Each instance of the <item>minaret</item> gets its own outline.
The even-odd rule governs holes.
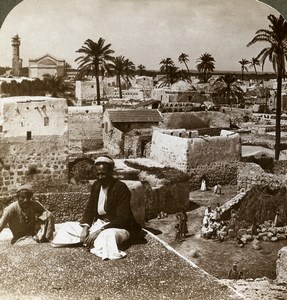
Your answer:
[[[14,76],[18,76],[20,75],[20,71],[22,67],[22,59],[20,59],[20,39],[18,35],[16,34],[12,39],[12,75]]]

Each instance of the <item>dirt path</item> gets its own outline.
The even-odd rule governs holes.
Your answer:
[[[226,279],[229,271],[233,263],[237,263],[239,270],[242,270],[244,274],[244,279],[251,279],[266,277],[271,280],[261,281],[265,289],[271,290],[270,283],[276,276],[276,263],[278,250],[287,244],[286,240],[273,243],[269,242],[262,242],[262,250],[253,250],[250,243],[243,248],[237,247],[236,242],[232,239],[222,242],[211,240],[204,240],[200,235],[202,220],[205,208],[209,205],[215,208],[217,201],[221,205],[234,197],[237,193],[235,186],[225,186],[223,195],[214,195],[212,191],[200,192],[202,191],[195,191],[190,193],[191,205],[193,209],[188,212],[188,228],[189,232],[188,237],[183,241],[178,243],[174,242],[176,218],[175,215],[169,215],[167,218],[150,220],[146,225],[161,232],[158,236],[163,240],[169,244],[181,254],[189,259],[207,272],[220,279]],[[241,290],[252,290],[256,291],[259,287],[251,288],[251,284],[243,280],[237,288]],[[279,298],[272,298],[281,300],[282,292],[287,299],[286,288],[284,292],[279,291]],[[273,286],[272,290],[277,292],[278,288]],[[196,251],[197,257],[194,256]],[[255,297],[253,292],[252,297]]]

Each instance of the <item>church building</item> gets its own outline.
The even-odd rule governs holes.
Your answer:
[[[29,59],[29,77],[32,78],[38,78],[42,80],[45,76],[46,75],[48,74],[52,76],[64,76],[65,72],[65,60],[58,59],[53,56],[49,54],[46,54],[36,59]]]

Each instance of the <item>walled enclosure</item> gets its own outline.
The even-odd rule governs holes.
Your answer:
[[[87,107],[68,107],[68,118],[69,150],[69,154],[72,155],[75,153],[81,153],[95,150],[99,149],[103,147],[103,143],[102,124],[103,124],[102,115],[103,110],[102,106],[91,106]]]
[[[0,117],[2,114],[3,122],[3,137],[26,136],[27,132],[31,132],[31,136],[44,135],[62,135],[67,131],[68,127],[66,116],[67,116],[67,102],[65,98],[60,98],[29,96],[23,96],[19,97],[10,97],[1,99],[0,104]]]
[[[184,129],[178,130],[168,130],[154,131],[152,139],[150,158],[155,160],[165,165],[182,171],[186,173],[189,173],[191,169],[201,165],[206,165],[217,162],[226,162],[239,161],[241,157],[241,142],[239,134],[238,134],[224,130],[222,130],[220,136],[200,136],[192,138],[188,138],[193,134],[192,130],[188,132]]]

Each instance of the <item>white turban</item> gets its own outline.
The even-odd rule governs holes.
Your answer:
[[[115,164],[113,160],[111,158],[103,156],[98,157],[95,161],[95,164],[105,163],[113,167],[115,166]]]
[[[23,184],[25,185],[22,185],[18,187],[16,192],[18,193],[19,192],[23,190],[26,190],[32,192],[32,186],[28,184]]]

